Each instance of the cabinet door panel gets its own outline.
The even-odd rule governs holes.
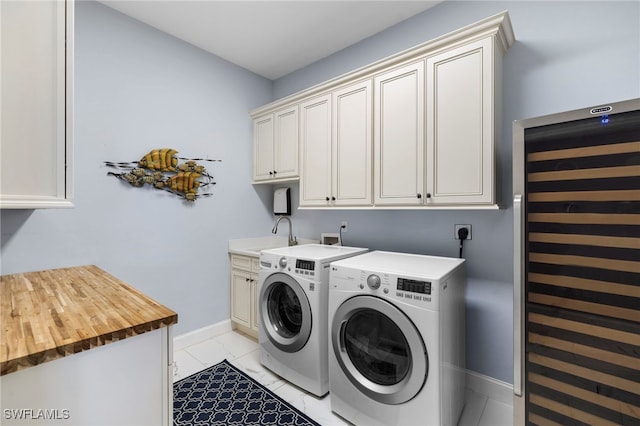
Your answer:
[[[243,326],[250,328],[251,324],[251,313],[252,309],[251,302],[251,297],[252,293],[251,286],[251,273],[236,270],[232,270],[231,275],[231,314],[232,320]]]
[[[300,206],[319,206],[329,205],[330,201],[326,199],[331,197],[331,95],[326,95],[301,104],[300,110],[301,118],[300,122],[302,155],[300,193]]]
[[[375,77],[374,141],[375,177],[374,187],[376,204],[389,204],[418,205],[423,204],[424,169],[424,64],[422,61]]]
[[[273,178],[273,174],[274,166],[273,162],[274,154],[274,122],[272,113],[268,115],[256,118],[253,125],[254,137],[254,173],[253,180],[264,180]]]
[[[298,108],[296,106],[275,113],[275,150],[274,169],[276,178],[284,178],[298,175]]]
[[[428,187],[434,204],[459,203],[493,203],[493,132],[492,62],[492,39],[488,38],[432,57],[427,59],[427,79],[429,86],[427,97],[427,153]]]
[[[332,158],[333,168],[333,178],[332,193],[336,197],[335,205],[370,205],[372,197],[371,183],[372,179],[372,130],[371,126],[372,112],[372,84],[370,80],[334,92],[333,119],[334,125]]]
[[[259,330],[259,302],[258,279],[258,274],[251,274],[250,278],[251,292],[251,297],[250,301],[251,305],[251,329],[257,333]]]
[[[2,145],[0,149],[0,208],[72,207],[72,189],[73,71],[73,2],[17,2],[0,3],[0,28],[2,76],[0,87],[2,115],[0,125]],[[25,166],[31,171],[25,173]]]

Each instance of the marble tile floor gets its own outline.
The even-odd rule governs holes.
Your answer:
[[[174,381],[177,381],[226,359],[238,368],[322,425],[327,426],[350,425],[345,420],[331,412],[330,403],[330,394],[321,399],[290,384],[261,365],[259,359],[259,346],[254,340],[242,334],[232,331],[198,343],[176,351],[174,355]],[[466,397],[467,401],[458,426],[508,426],[512,424],[513,411],[511,406],[502,402],[490,399],[486,396],[467,389]]]

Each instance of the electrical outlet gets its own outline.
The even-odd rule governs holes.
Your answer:
[[[467,240],[471,240],[472,238],[472,226],[469,224],[457,224],[455,225],[454,226],[454,238],[455,240],[459,240],[459,236],[458,235],[459,229],[466,228],[467,228],[468,232],[468,235]]]
[[[342,221],[341,224],[341,230],[344,234],[345,233],[348,231],[348,225],[347,221]]]

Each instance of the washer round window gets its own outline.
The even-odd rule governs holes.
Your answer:
[[[297,335],[301,331],[303,317],[300,300],[290,286],[283,283],[277,283],[271,290],[268,300],[268,313],[271,323],[278,334],[286,338],[291,338]]]
[[[345,348],[356,369],[369,380],[377,384],[387,386],[397,384],[405,378],[411,367],[411,357],[407,340],[398,326],[386,316],[375,311],[369,310],[363,310],[354,314],[347,322],[344,327]]]
[[[291,353],[296,352],[305,346],[311,334],[313,319],[308,298],[299,282],[287,274],[278,272],[270,275],[261,283],[259,296],[260,326],[260,332],[264,334],[274,346],[283,351]]]

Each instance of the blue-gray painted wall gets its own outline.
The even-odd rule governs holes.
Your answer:
[[[508,383],[512,382],[512,300],[511,121],[640,96],[640,2],[447,2],[273,83],[95,2],[76,2],[75,155],[75,209],[1,211],[1,274],[94,263],[179,312],[176,334],[185,333],[229,318],[229,268],[226,247],[229,239],[268,235],[273,224],[270,185],[251,185],[252,130],[249,110],[500,12],[509,9],[517,41],[504,57],[504,102],[502,142],[498,147],[499,188],[504,208],[498,211],[293,211],[294,232],[300,237],[318,237],[321,232],[337,232],[341,220],[350,222],[344,243],[379,249],[456,256],[458,248],[452,236],[454,223],[472,223],[474,238],[465,245],[469,277],[467,296],[467,368]],[[155,147],[175,147],[183,156],[218,158],[224,161],[208,166],[217,181],[212,195],[189,206],[165,194],[131,188],[109,176],[102,162],[135,160]],[[293,205],[297,205],[297,185],[293,184]]]

